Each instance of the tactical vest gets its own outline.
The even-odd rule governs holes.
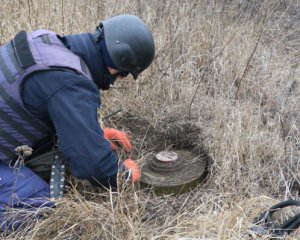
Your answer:
[[[53,32],[45,30],[39,30],[29,33],[22,31],[16,35],[14,39],[0,48],[0,161],[8,163],[15,155],[15,147],[22,145],[27,145],[32,147],[35,142],[42,138],[50,132],[50,128],[26,110],[23,105],[20,93],[20,87],[23,81],[29,76],[35,72],[59,69],[76,72],[85,76],[92,81],[91,73],[83,60],[77,55],[65,47],[58,35]]]

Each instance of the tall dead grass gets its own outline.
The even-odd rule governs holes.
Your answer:
[[[135,0],[131,1],[59,0],[48,1],[24,0],[1,1],[0,43],[4,43],[22,29],[31,30],[38,28],[45,28],[64,34],[92,31],[99,21],[116,14],[129,13],[138,15],[149,25],[154,35],[156,46],[156,57],[149,69],[135,82],[130,78],[117,82],[110,92],[101,93],[104,107],[109,113],[121,108],[126,112],[145,118],[155,127],[169,121],[190,123],[202,129],[200,138],[214,161],[209,178],[205,184],[190,193],[175,197],[171,196],[159,197],[144,189],[123,188],[117,193],[99,193],[82,183],[81,192],[73,188],[55,209],[49,210],[47,217],[21,232],[2,236],[7,239],[181,239],[267,239],[268,237],[256,237],[249,230],[254,217],[274,203],[290,198],[298,199],[298,189],[293,188],[293,182],[299,181],[299,126],[299,112],[300,108],[299,71],[300,4],[298,0],[271,1],[185,0],[181,1]],[[296,232],[290,239],[298,239],[300,234]],[[148,139],[135,139],[135,142],[144,141]]]

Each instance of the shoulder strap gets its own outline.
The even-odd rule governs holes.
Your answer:
[[[24,31],[22,31],[18,33],[12,41],[12,45],[15,51],[15,54],[18,60],[20,65],[22,68],[26,68],[36,64],[30,49],[29,44],[27,37],[27,33]]]

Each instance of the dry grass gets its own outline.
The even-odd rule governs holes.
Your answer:
[[[187,239],[257,239],[249,231],[253,218],[266,208],[287,198],[298,198],[298,193],[290,184],[300,178],[299,161],[300,122],[299,118],[300,102],[299,74],[300,5],[298,0],[240,1],[153,0],[149,1],[137,0],[130,1],[60,0],[47,1],[27,0],[1,1],[0,43],[4,43],[22,29],[48,28],[62,34],[92,31],[99,21],[116,14],[126,13],[137,14],[149,25],[154,34],[157,54],[154,62],[136,83],[131,78],[117,83],[111,91],[102,93],[103,104],[108,113],[120,109],[148,120],[155,128],[164,123],[189,123],[202,129],[198,144],[204,145],[214,161],[210,177],[206,183],[192,192],[178,197],[158,197],[143,189],[123,188],[117,193],[97,193],[84,183],[79,182],[80,187],[70,189],[69,193],[56,208],[48,211],[47,217],[23,231],[2,237],[8,239]],[[143,162],[150,150],[145,148],[147,139],[134,139],[140,156],[138,162]],[[300,239],[300,233],[295,232],[289,239]],[[122,113],[111,124],[117,125]]]

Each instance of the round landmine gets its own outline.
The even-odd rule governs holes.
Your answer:
[[[206,171],[207,163],[206,159],[202,158],[188,151],[182,150],[177,150],[176,152],[168,151],[164,151],[159,153],[155,156],[147,161],[142,167],[142,174],[141,183],[144,185],[153,187],[156,194],[173,194],[171,193],[179,194],[187,192],[191,190],[204,180]]]

